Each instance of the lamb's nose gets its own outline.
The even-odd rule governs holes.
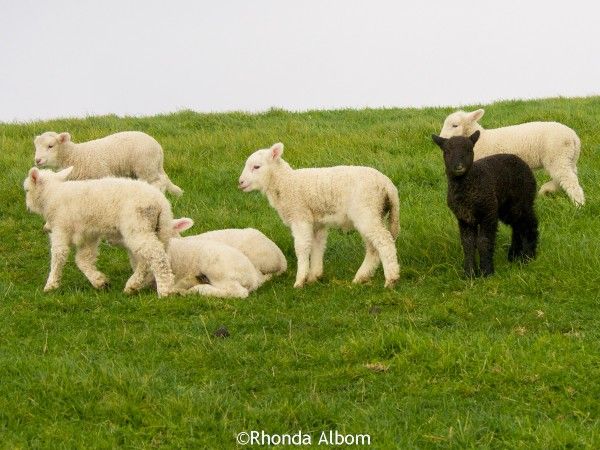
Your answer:
[[[243,180],[241,179],[239,179],[238,184],[241,186],[243,184]]]
[[[39,165],[41,163],[42,159],[40,158],[36,158],[35,161],[36,165]]]

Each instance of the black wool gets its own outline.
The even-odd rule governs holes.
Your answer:
[[[534,201],[536,194],[536,183],[533,173],[526,163],[517,156],[508,154],[499,154],[483,158],[474,162],[473,148],[481,132],[477,131],[469,137],[456,136],[448,139],[433,135],[434,142],[443,150],[446,174],[448,183],[447,204],[458,220],[461,240],[464,252],[464,269],[467,276],[478,276],[480,272],[475,258],[478,250],[482,276],[494,274],[493,257],[499,220],[512,227],[512,239],[508,254],[509,261],[520,260],[526,261],[535,258],[538,238],[538,224],[534,209]]]

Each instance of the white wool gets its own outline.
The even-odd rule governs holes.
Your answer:
[[[389,178],[373,168],[360,166],[342,166],[323,168],[292,169],[282,158],[283,144],[277,143],[270,148],[256,151],[247,160],[239,181],[239,187],[245,192],[258,190],[265,194],[272,207],[276,209],[283,222],[291,228],[298,264],[295,287],[300,287],[319,278],[323,271],[323,259],[329,226],[345,229],[356,229],[362,236],[366,249],[366,256],[353,281],[364,282],[370,279],[381,261],[383,266],[387,286],[392,286],[399,277],[399,269],[394,241],[398,234],[399,222],[399,202],[397,190]],[[389,231],[384,225],[384,216],[389,211]]]
[[[258,243],[256,233],[234,233],[241,230],[217,230],[221,231],[232,231],[232,233],[215,233],[216,239],[209,238],[198,235],[182,237],[179,234],[193,225],[193,221],[188,218],[173,219],[172,226],[172,238],[169,243],[168,254],[175,279],[175,290],[183,295],[196,294],[224,298],[228,297],[245,298],[272,277],[272,273],[262,274],[244,253],[234,247],[218,241],[229,236],[229,240],[244,245],[246,238]],[[132,268],[136,266],[137,260],[131,255]],[[150,275],[143,283],[148,284],[153,280]],[[260,262],[275,263],[262,258]],[[266,240],[274,244],[258,232]],[[254,256],[261,253],[254,252]],[[262,246],[266,243],[261,241]],[[264,258],[265,254],[260,255]]]
[[[73,169],[69,168],[57,173],[32,168],[24,182],[28,210],[43,216],[46,221],[44,228],[50,232],[51,254],[51,264],[49,276],[44,290],[48,291],[59,287],[62,271],[67,259],[70,245],[76,246],[75,262],[95,288],[106,286],[107,278],[95,266],[99,241],[105,239],[120,242],[140,261],[125,287],[125,293],[137,290],[150,271],[157,280],[157,288],[159,296],[169,295],[173,287],[173,277],[165,249],[172,234],[172,215],[169,202],[159,190],[145,182],[123,178],[104,178],[96,180],[66,181]]]
[[[163,166],[163,149],[155,139],[142,132],[128,131],[113,134],[103,138],[81,143],[72,143],[70,134],[65,132],[58,134],[54,132],[46,132],[34,138],[36,165],[62,169],[73,165],[73,171],[69,180],[97,179],[110,176],[119,177],[129,177],[143,180],[159,188],[162,192],[166,190],[175,195],[180,195],[184,192],[177,186],[173,184],[165,172]]]
[[[506,153],[517,155],[527,163],[532,169],[543,168],[548,172],[552,179],[541,187],[539,193],[544,194],[555,191],[562,187],[574,204],[578,206],[585,204],[585,198],[577,176],[577,163],[581,148],[580,140],[574,130],[560,123],[554,122],[532,122],[493,129],[484,129],[478,122],[484,114],[484,110],[480,109],[472,112],[457,111],[449,115],[444,122],[440,136],[446,138],[454,136],[471,136],[475,131],[480,130],[480,137],[474,148],[476,160],[493,154]]]
[[[191,240],[206,239],[228,245],[242,252],[262,274],[281,274],[287,270],[287,262],[284,255],[277,245],[261,232],[253,228],[247,228],[243,229],[232,229],[214,230],[185,238]]]

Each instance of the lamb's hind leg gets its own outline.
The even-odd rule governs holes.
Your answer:
[[[526,262],[535,258],[538,239],[538,225],[537,218],[532,214],[522,218],[515,226],[513,234],[518,232],[522,243],[522,247],[520,253],[515,256],[526,261]]]
[[[324,227],[319,227],[314,231],[310,256],[310,267],[307,282],[314,282],[322,276],[323,272],[323,259],[327,241],[328,230]]]
[[[477,239],[477,248],[479,252],[481,272],[483,276],[491,276],[494,272],[494,254],[496,237],[498,224],[497,220],[492,221],[481,223]]]
[[[90,242],[85,242],[77,248],[75,259],[76,264],[81,271],[95,288],[98,289],[105,287],[108,283],[107,277],[97,269],[96,264],[99,240],[97,240]]]
[[[247,298],[250,292],[237,281],[232,281],[218,286],[214,286],[209,284],[197,284],[181,293],[185,295],[197,294],[207,296],[225,298]]]
[[[554,182],[558,184],[566,193],[572,202],[577,206],[583,206],[585,202],[585,197],[577,176],[577,169],[574,164],[566,161],[561,161],[547,168],[548,171]]]
[[[141,284],[146,277],[148,266],[153,274],[157,285],[157,290],[159,297],[165,296],[172,292],[174,280],[169,261],[163,245],[158,239],[154,233],[148,232],[128,235],[124,237],[125,244],[133,253],[137,261],[136,270],[130,279],[137,275],[136,282],[138,279]]]
[[[365,257],[354,278],[352,283],[363,283],[369,281],[372,277],[377,269],[380,263],[379,256],[376,249],[369,241],[365,240],[364,242],[365,248]]]
[[[377,221],[369,220],[365,221],[357,220],[354,225],[365,241],[370,243],[376,250],[382,263],[385,277],[385,287],[392,287],[399,278],[399,267],[394,239],[388,230],[381,221]]]
[[[560,185],[555,181],[551,180],[543,184],[539,190],[539,195],[544,195],[553,193],[560,189]]]

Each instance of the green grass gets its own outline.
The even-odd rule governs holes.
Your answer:
[[[430,140],[451,108],[322,111],[297,113],[273,110],[263,114],[199,114],[187,111],[145,118],[108,116],[19,124],[0,124],[0,236],[0,448],[182,448],[235,448],[236,432],[261,429],[269,433],[311,432],[315,443],[321,430],[371,435],[373,448],[442,447],[574,448],[600,446],[600,244],[600,97],[503,102],[487,105],[483,126],[493,127],[533,120],[558,120],[577,130],[583,143],[578,172],[588,203],[577,211],[563,193],[536,200],[540,224],[539,258],[526,266],[506,262],[509,232],[503,225],[498,237],[495,277],[468,281],[461,277],[462,254],[455,220],[445,204],[445,179],[440,151]],[[42,292],[49,265],[47,236],[42,232],[43,219],[26,211],[21,183],[33,161],[33,136],[47,130],[70,131],[77,142],[124,130],[140,130],[155,136],[165,149],[167,173],[186,193],[172,202],[175,215],[192,217],[197,223],[191,231],[248,226],[259,228],[279,244],[291,263],[289,273],[268,283],[244,301],[195,297],[158,299],[150,290],[129,298],[120,292],[130,272],[124,251],[104,245],[98,265],[112,280],[112,289],[97,293],[69,259],[60,290],[49,295]],[[400,189],[402,231],[397,243],[402,277],[395,290],[384,290],[381,269],[370,286],[354,286],[350,282],[363,257],[359,236],[332,231],[326,255],[324,281],[300,290],[292,289],[295,267],[291,235],[263,196],[238,192],[237,179],[248,154],[280,140],[286,144],[284,157],[295,167],[346,164],[370,165],[386,173]],[[211,333],[224,324],[232,336],[218,339]],[[376,372],[365,365],[380,364],[385,370]],[[538,171],[538,186],[548,176]]]

